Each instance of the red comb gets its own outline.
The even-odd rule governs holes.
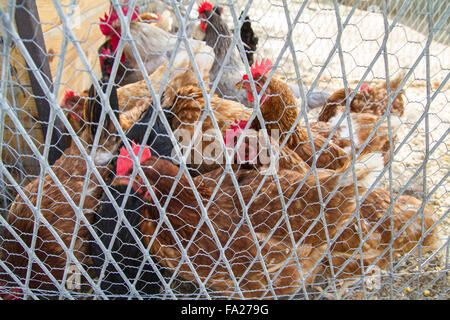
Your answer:
[[[121,176],[126,176],[129,171],[133,168],[133,163],[127,150],[124,146],[120,149],[120,153],[117,162],[116,175]],[[145,148],[143,152],[140,161],[140,165],[151,157],[151,153],[149,147],[147,146],[136,145],[134,141],[132,141],[132,149],[135,155],[137,156],[142,146]]]
[[[100,16],[100,30],[105,36],[109,36],[113,34],[114,32],[112,27],[112,23],[118,18],[117,14],[115,11],[111,12],[112,8],[111,6],[110,11],[110,15],[109,15],[105,12],[103,20]],[[115,13],[115,19],[113,16]]]
[[[231,124],[229,129],[225,131],[224,141],[226,146],[229,147],[235,147],[231,145],[230,144],[229,138],[231,140],[238,135],[241,134],[248,122],[247,120],[240,120],[238,123],[235,119],[235,124]]]
[[[115,55],[117,50],[117,49],[120,39],[120,37],[119,37],[115,35],[114,34],[111,38],[111,42],[110,43],[112,48],[114,52]],[[124,52],[122,52],[121,59],[120,61],[123,62],[125,62],[126,57]]]
[[[104,18],[100,18],[100,29],[102,33],[106,36],[110,36],[114,34],[114,30],[113,23],[119,20],[118,14],[117,13],[111,5],[109,12],[109,15],[105,12]],[[131,22],[137,19],[139,14],[138,9],[139,8],[135,7],[131,18]],[[127,14],[129,8],[126,6],[122,6],[121,8],[123,12],[124,15],[128,15]],[[120,32],[120,27],[118,31]]]
[[[256,79],[264,75],[270,71],[273,65],[270,59],[266,59],[265,61],[263,60],[262,59],[259,65],[258,64],[257,60],[255,63],[251,68],[251,72],[254,79]]]
[[[67,100],[70,98],[75,96],[75,92],[72,90],[66,90],[62,101],[61,104],[62,106],[66,105]]]
[[[266,59],[265,61],[261,59],[261,64],[260,62],[259,66],[257,60],[251,68],[251,73],[254,79],[256,80],[270,71],[273,65],[273,64],[270,59]],[[244,73],[243,80],[249,80],[249,79],[248,75]]]
[[[235,123],[238,125],[233,124],[229,125],[231,126],[229,127],[235,131],[237,131],[239,129],[244,130],[246,125],[247,125],[248,121],[246,120],[240,120],[238,123],[237,120],[235,120]]]
[[[110,48],[102,48],[101,51],[101,55],[99,57],[101,63],[103,63],[108,57],[109,56],[113,56],[113,54]]]
[[[368,89],[369,89],[369,87],[367,83],[363,83],[360,88],[360,91],[364,91]]]
[[[201,3],[198,8],[198,13],[200,14],[205,11],[212,11],[213,9],[213,5],[207,1],[205,1]]]

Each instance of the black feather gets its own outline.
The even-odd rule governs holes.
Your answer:
[[[241,37],[242,41],[248,46],[245,49],[246,54],[249,64],[249,65],[253,65],[254,61],[254,54],[256,51],[258,42],[258,38],[255,34],[254,31],[251,26],[251,23],[248,16],[246,16],[242,25],[240,32]],[[240,19],[242,16],[243,12],[241,12]]]
[[[144,258],[143,254],[134,238],[124,222],[119,225],[117,236],[114,241],[111,252],[112,256],[131,283],[133,283],[135,279],[140,266]],[[106,248],[109,248],[112,240],[112,236],[118,222],[118,214],[107,196],[104,194],[101,200],[101,205],[94,217],[93,227],[99,237]],[[108,295],[114,296],[117,298],[125,298],[133,293],[112,263],[107,263],[104,276],[100,284],[101,289]],[[159,279],[148,261],[145,264],[135,287],[138,292],[146,298],[151,298],[151,296],[160,292],[161,284]],[[141,218],[139,213],[145,203],[132,190],[124,207],[124,215],[131,225],[139,238],[142,239],[142,235],[139,228]],[[105,261],[105,255],[98,244],[94,241],[90,241],[90,249],[95,273],[99,276]],[[124,199],[127,186],[108,187],[119,207],[121,206]]]
[[[171,161],[172,157],[173,144],[172,143],[160,117],[157,117],[148,137],[147,141],[143,141],[144,137],[146,131],[154,110],[153,104],[151,104],[138,121],[127,131],[127,138],[134,141],[138,144],[144,144],[149,145],[152,155]],[[170,126],[171,119],[170,112],[166,110],[164,110]],[[161,100],[163,100],[162,96]]]
[[[87,121],[91,127],[91,132],[92,136],[95,136],[103,109],[100,97],[97,93],[94,85],[91,85],[89,92],[89,97],[87,111]],[[111,92],[109,98],[109,102],[112,109],[117,119],[119,119],[119,105],[116,85],[113,84]],[[100,80],[99,85],[102,89],[103,92],[106,92],[107,87],[107,83]],[[104,124],[106,128],[111,120],[107,114]]]

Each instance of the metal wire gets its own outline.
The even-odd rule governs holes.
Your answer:
[[[448,141],[450,119],[445,111],[448,107],[450,50],[448,32],[450,5],[447,1],[411,0],[402,2],[317,0],[311,1],[277,0],[216,2],[224,9],[220,16],[230,30],[230,46],[222,51],[219,72],[204,79],[203,60],[186,31],[188,24],[199,24],[196,1],[126,1],[130,8],[138,8],[140,13],[153,11],[170,16],[172,29],[166,31],[174,41],[157,82],[146,70],[147,57],[140,56],[131,9],[126,14],[119,9],[125,1],[97,1],[99,7],[116,9],[121,35],[114,56],[133,55],[143,89],[154,111],[142,135],[146,142],[156,124],[160,122],[173,146],[173,155],[179,169],[173,177],[161,176],[156,182],[141,165],[144,148],[135,153],[121,118],[116,117],[109,97],[117,85],[114,80],[122,68],[132,71],[130,65],[118,58],[114,59],[105,92],[100,88],[98,67],[99,20],[81,9],[86,5],[74,0],[67,6],[55,0],[51,3],[59,22],[50,31],[36,30],[43,33],[47,49],[53,36],[59,35],[57,59],[52,68],[54,75],[43,74],[19,35],[20,25],[14,22],[16,3],[10,0],[0,7],[2,45],[0,95],[1,174],[2,210],[0,216],[0,246],[13,242],[23,251],[24,266],[11,266],[7,251],[0,255],[0,297],[19,288],[24,299],[149,299],[283,298],[294,299],[448,299],[449,204]],[[274,145],[270,130],[260,130],[271,160],[271,175],[260,175],[252,184],[242,184],[250,173],[242,174],[233,163],[256,122],[267,125],[263,108],[266,98],[282,93],[269,91],[274,78],[292,84],[299,93],[294,106],[283,104],[271,107],[297,110],[284,137]],[[159,215],[159,220],[151,222],[142,208],[136,211],[140,218],[139,227],[133,226],[124,212],[137,191],[133,183],[128,183],[122,201],[116,201],[111,190],[115,172],[111,161],[108,175],[93,159],[107,147],[103,133],[110,122],[131,159],[130,182],[139,180],[148,191],[146,201]],[[232,153],[228,153],[217,98],[221,81],[229,76],[233,56],[236,52],[242,62],[240,73],[248,75],[249,93],[255,98]],[[103,108],[98,121],[99,129],[87,140],[74,129],[58,102],[66,88],[81,92],[88,89],[67,77],[69,68],[95,88]],[[63,139],[56,127],[57,120],[61,122],[86,165],[86,177],[80,186],[65,185],[61,168],[48,163],[55,135]],[[386,111],[376,119],[364,141],[360,141],[351,103],[369,81],[386,83]],[[323,146],[317,149],[314,143],[319,109],[308,109],[308,99],[317,89],[331,94],[342,87],[348,99],[342,105],[343,112],[335,119]],[[216,163],[218,172],[207,198],[202,194],[201,179],[214,172],[200,172],[183,150],[194,150],[205,134],[205,125],[213,132],[224,159],[224,163]],[[300,181],[288,181],[289,171],[276,170],[273,164],[288,147],[299,126],[305,126],[308,147],[313,151],[308,172],[298,175]],[[194,123],[165,105],[171,91],[180,89],[174,75],[189,71],[193,73],[202,101]],[[346,170],[336,172],[340,177],[331,190],[325,189],[321,159],[340,135],[348,131],[350,164]],[[103,243],[87,213],[97,214],[100,202],[92,210],[85,208],[90,200],[93,178],[117,215],[109,244]],[[360,187],[359,161],[385,126],[390,156],[368,186]],[[239,32],[248,16],[259,39],[255,59],[270,58],[274,65],[265,75],[266,83],[260,83],[247,57],[248,46]],[[37,113],[28,114],[15,88],[21,90],[27,102],[39,98],[24,77],[26,73],[33,75],[44,93],[49,105],[46,135],[42,137],[34,134],[42,124]],[[329,213],[338,195],[353,187],[353,212],[342,214],[342,221],[329,224]],[[142,256],[136,261],[136,273],[131,277],[115,254],[126,258],[127,252],[114,250],[124,241],[131,241]],[[77,258],[79,254],[90,255],[89,249],[77,249],[80,230],[85,228],[88,235],[80,241],[97,244],[104,256],[102,264],[94,267],[93,261]],[[64,265],[60,273],[56,272],[39,245],[44,240],[62,248]],[[360,242],[343,254],[347,260],[337,265],[335,248],[351,228]],[[383,212],[372,211],[373,217],[364,216],[364,206],[380,188],[388,191]],[[61,231],[46,212],[58,216],[58,204],[73,212],[74,227]],[[192,135],[187,145],[180,145],[168,113],[192,129]],[[304,219],[305,228],[300,237],[293,223],[292,208],[301,203],[316,213],[315,218],[306,220],[306,212],[296,212],[295,219]],[[308,267],[307,257],[299,254],[314,236],[325,244]],[[159,284],[159,292],[150,294],[141,288],[141,278],[148,272],[153,272]],[[71,24],[78,11],[96,32],[88,32],[87,38]],[[14,206],[20,203],[29,209],[31,231],[22,231],[16,221],[24,214]],[[53,286],[54,293],[35,287],[37,267]],[[109,278],[111,270],[115,271],[127,293],[114,294]],[[60,190],[60,198],[47,208],[48,180]],[[403,94],[404,114],[400,116],[400,125],[395,124],[394,103]],[[81,274],[83,286],[70,287],[72,265]],[[178,186],[193,190],[192,203],[187,204],[178,191]],[[276,202],[282,215],[269,226],[270,209]],[[171,179],[172,183],[163,197],[153,185]],[[306,37],[328,42],[316,53]],[[195,210],[199,222],[184,221],[184,210]],[[366,262],[369,243],[377,242],[376,257]],[[143,242],[141,235],[147,222],[152,223],[153,233]],[[176,217],[193,231],[188,236],[174,224]],[[179,55],[173,53],[182,53],[187,60],[186,71],[178,71]],[[366,25],[376,23],[377,36],[366,36]],[[254,244],[240,252],[233,251],[243,242],[243,238]],[[178,95],[172,102],[189,101],[194,104],[200,100]],[[356,263],[361,265],[360,270],[346,276],[346,270]],[[397,87],[392,88],[391,81],[399,74],[403,75]],[[256,216],[268,217],[265,223],[254,225]],[[431,250],[425,243],[434,235],[435,243]],[[129,239],[120,238],[122,229],[129,230]],[[71,197],[72,188],[79,193],[79,202]],[[49,24],[44,13],[40,14],[42,26]],[[304,192],[307,181],[314,183],[310,192]],[[413,207],[415,211],[405,219],[402,214]],[[388,244],[381,244],[386,233],[391,237]],[[406,253],[395,241],[405,241]],[[214,263],[210,265],[199,263],[202,257]],[[330,26],[325,31],[321,24],[326,18]],[[110,151],[117,156],[119,152],[117,143]],[[404,202],[405,196],[413,197],[417,202]],[[286,275],[293,265],[298,274]],[[252,256],[248,264],[235,262]],[[129,105],[120,105],[123,117]],[[13,139],[17,147],[14,154],[10,150]],[[46,83],[46,76],[53,80],[51,88]],[[249,197],[244,188],[251,188],[254,192]],[[24,268],[23,276],[16,273],[18,267]],[[173,238],[169,241],[161,235],[165,232]],[[236,222],[226,214],[237,214]],[[230,223],[222,225],[217,216]],[[180,209],[173,203],[177,201],[183,204]],[[316,229],[323,225],[323,235]],[[270,201],[260,203],[263,196]],[[375,50],[364,52],[370,46]]]

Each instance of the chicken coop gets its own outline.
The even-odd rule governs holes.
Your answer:
[[[450,200],[449,190],[450,4],[447,0],[248,0],[244,1],[164,0],[2,0],[0,8],[0,104],[0,192],[0,299],[5,300],[44,300],[176,299],[403,300],[449,300]]]

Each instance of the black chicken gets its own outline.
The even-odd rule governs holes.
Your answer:
[[[105,193],[101,200],[101,205],[94,217],[94,229],[106,248],[110,247],[114,231],[117,227],[118,231],[111,249],[112,256],[132,284],[142,262],[145,258],[127,226],[123,222],[118,226],[119,216],[116,210]],[[151,104],[138,121],[127,131],[127,139],[142,144],[150,146],[151,153],[167,160],[171,160],[173,145],[159,116],[150,130],[147,140],[145,134],[154,109]],[[112,262],[108,262],[105,269],[105,273],[100,285],[103,291],[112,298],[124,298],[131,294],[130,289]],[[160,291],[161,283],[153,269],[151,263],[146,261],[135,286],[136,290],[145,298],[150,298]],[[141,222],[140,209],[142,202],[136,194],[136,190],[132,189],[122,212],[138,236],[141,237],[139,226]],[[95,273],[99,276],[105,262],[105,254],[96,242],[92,240],[90,250],[92,257]],[[109,189],[119,207],[125,199],[126,187],[110,185]]]
[[[246,16],[241,27],[240,34],[242,40],[245,44],[245,50],[247,58],[249,65],[253,65],[254,61],[254,54],[256,51],[258,42],[258,38],[255,34],[253,29],[252,29],[250,20],[248,16]],[[241,19],[243,13],[242,11],[239,19]]]
[[[101,205],[94,218],[93,226],[99,237],[107,249],[111,245],[112,237],[115,229],[118,228],[117,236],[111,248],[111,254],[118,265],[131,283],[133,283],[136,277],[142,262],[145,258],[128,228],[123,221],[117,228],[118,220],[118,215],[113,205],[105,194],[104,194],[101,200]],[[114,263],[108,262],[105,269],[105,273],[100,283],[101,288],[110,298],[126,298],[131,295],[131,290],[126,283],[113,264]],[[142,271],[136,282],[135,287],[139,294],[147,299],[160,292],[161,283],[157,275],[153,270],[151,263],[147,261],[143,267]],[[140,227],[141,218],[140,215],[140,208],[143,204],[139,197],[134,194],[137,192],[132,189],[128,197],[123,213],[125,217],[133,228],[137,236],[141,238]],[[99,277],[105,261],[105,254],[97,243],[92,241],[90,250],[97,275]],[[120,207],[125,199],[126,190],[126,186],[110,186],[109,189],[117,204]]]

